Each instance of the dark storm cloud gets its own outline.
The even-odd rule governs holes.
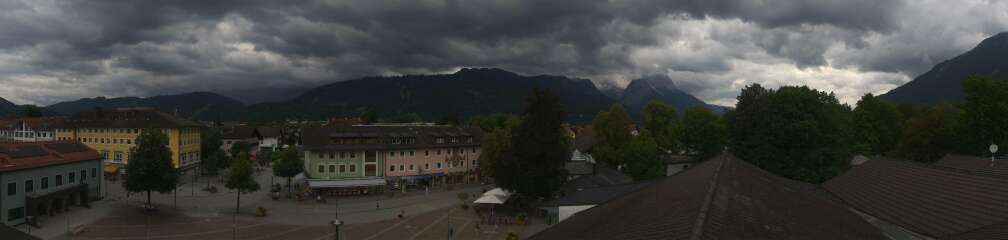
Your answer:
[[[279,1],[0,1],[0,61],[0,81],[9,87],[0,88],[0,95],[25,102],[50,103],[55,99],[108,95],[145,95],[197,90],[314,84],[369,75],[443,72],[467,66],[500,67],[528,74],[560,74],[584,77],[627,79],[646,74],[684,71],[699,74],[720,74],[696,79],[717,79],[737,74],[735,60],[777,64],[783,61],[801,68],[830,65],[831,61],[845,68],[910,72],[948,53],[899,58],[846,52],[873,52],[879,41],[866,41],[867,36],[899,36],[907,19],[897,13],[909,5],[901,1],[852,0],[844,1],[812,0],[719,1],[699,0],[668,1],[652,0],[458,1],[454,0],[352,1],[297,0]],[[698,91],[710,88],[726,88],[723,80],[685,83]],[[909,46],[890,50],[893,56],[919,49]],[[49,89],[25,95],[22,91],[37,86]],[[846,49],[842,54],[829,52],[839,45]],[[64,86],[76,88],[77,92],[63,90]]]

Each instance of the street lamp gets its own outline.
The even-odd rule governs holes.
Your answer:
[[[333,238],[335,240],[340,240],[339,227],[344,224],[341,220],[335,219],[337,220],[330,221],[330,225],[334,227],[333,228],[334,233]]]
[[[990,151],[992,155],[991,158],[991,165],[993,168],[995,158],[995,154],[998,150],[998,145],[994,144],[991,144],[989,147],[989,151]]]

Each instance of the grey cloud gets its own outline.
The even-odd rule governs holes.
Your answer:
[[[901,36],[908,15],[892,14],[911,5],[900,1],[855,0],[841,1],[817,0],[714,1],[696,0],[671,1],[653,0],[608,1],[598,0],[514,1],[475,0],[385,1],[356,0],[229,1],[176,1],[0,1],[0,59],[14,59],[0,66],[0,82],[11,84],[2,94],[34,84],[52,84],[50,79],[82,89],[82,95],[55,91],[47,93],[16,96],[19,100],[44,104],[81,96],[128,94],[147,95],[187,91],[246,87],[251,82],[264,86],[307,85],[377,74],[442,72],[466,66],[500,67],[528,74],[562,74],[580,77],[597,76],[621,81],[650,73],[691,72],[700,80],[684,85],[697,92],[719,92],[709,97],[722,98],[729,79],[710,76],[737,76],[733,60],[772,64],[789,63],[802,68],[832,64],[840,67],[878,71],[902,71],[925,64],[928,56],[945,56],[946,52],[930,51],[921,56],[894,59],[888,56],[918,50],[915,45],[888,48],[892,52],[878,51],[891,43],[870,36]],[[668,26],[684,22],[695,24],[683,27]],[[686,42],[686,47],[669,46],[675,42]]]

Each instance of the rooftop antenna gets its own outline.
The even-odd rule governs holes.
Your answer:
[[[991,158],[991,167],[995,166],[994,165],[995,158],[995,154],[998,150],[998,145],[994,144],[991,144],[989,147],[989,151],[990,151],[992,155]]]

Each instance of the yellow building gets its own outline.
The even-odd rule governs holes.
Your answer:
[[[126,164],[129,160],[129,152],[135,145],[135,140],[144,129],[158,129],[168,136],[170,151],[172,155],[172,163],[177,168],[187,169],[197,166],[200,161],[200,132],[204,126],[199,123],[174,116],[148,108],[121,108],[117,109],[99,109],[77,113],[67,119],[56,128],[56,140],[77,140],[98,151],[104,158],[105,164],[118,167]]]

